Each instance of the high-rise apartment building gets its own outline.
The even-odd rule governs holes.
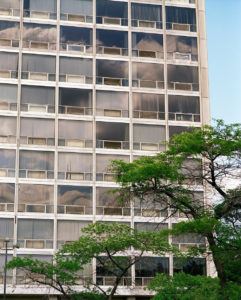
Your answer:
[[[64,242],[78,239],[81,228],[94,221],[124,222],[134,227],[151,230],[157,223],[166,228],[183,216],[176,216],[175,220],[165,220],[166,213],[151,204],[143,206],[137,203],[125,208],[118,206],[108,190],[117,187],[108,168],[110,160],[117,159],[131,161],[143,155],[152,155],[165,149],[162,142],[191,126],[199,126],[209,122],[208,81],[205,24],[205,0],[0,0],[0,247],[4,246],[3,242],[6,237],[21,247],[17,250],[9,251],[9,259],[13,254],[19,256],[31,254],[36,258],[49,259]],[[140,290],[157,271],[172,274],[182,269],[199,273],[210,272],[209,267],[203,259],[194,260],[184,266],[180,266],[173,257],[142,257],[128,277],[132,284],[131,295],[144,295],[147,291]],[[25,278],[20,272],[8,272],[8,287],[12,294],[44,294],[39,287],[24,287]],[[91,266],[84,271],[84,276],[95,276],[99,284],[106,285],[112,280],[100,270],[94,275]],[[175,243],[184,248],[190,244],[198,242],[193,240],[176,240]],[[4,256],[1,251],[0,260],[1,271],[0,288],[2,289]],[[126,296],[130,293],[130,289],[124,287],[124,280],[118,294]],[[201,185],[198,193],[202,194],[203,189]]]

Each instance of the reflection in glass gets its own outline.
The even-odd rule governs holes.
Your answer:
[[[187,8],[171,6],[170,7],[166,7],[166,25],[167,29],[196,32],[196,10],[192,8]]]
[[[18,86],[16,85],[4,84],[0,84],[0,91],[1,89],[0,98],[0,110],[7,110],[16,111],[17,109],[17,94]]]
[[[111,85],[118,86],[128,86],[128,62],[119,61],[113,60],[97,60],[96,63],[96,73],[97,79],[96,77],[97,84]]]
[[[15,184],[11,183],[0,183],[0,211],[3,212],[12,212],[14,211],[14,207],[15,189]]]
[[[183,273],[189,274],[194,276],[197,275],[206,275],[206,259],[204,258],[193,258],[186,260],[179,258],[175,257],[173,258],[173,262],[174,266],[173,267],[174,273],[185,272]]]
[[[0,47],[19,47],[19,23],[15,22],[7,21],[1,21],[0,24]],[[0,9],[1,11],[1,7]]]
[[[44,50],[55,50],[56,48],[56,42],[57,36],[56,27],[51,25],[37,24],[28,23],[24,23],[23,30],[23,48],[31,49],[35,49],[39,51]]]
[[[8,79],[13,78],[11,79],[16,79],[18,76],[18,69],[19,55],[15,53],[5,52],[0,52],[0,78]]]
[[[200,122],[200,101],[199,97],[180,96],[178,95],[169,95],[168,100],[168,102],[169,120],[182,121]]]
[[[97,115],[99,115],[109,117],[128,117],[129,103],[129,97],[128,93],[124,92],[106,91],[97,91],[96,94],[96,105]]]
[[[62,20],[66,20],[74,22],[92,22],[93,8],[93,1],[91,0],[83,0],[79,1],[75,0],[61,0],[60,5],[61,18]]]
[[[192,129],[192,128],[184,126],[169,126],[169,135],[170,139],[173,135],[179,134],[186,131],[191,131]]]
[[[138,32],[134,32],[133,34],[132,32],[132,55],[135,56],[139,57],[156,58],[164,58],[163,53],[163,36],[159,34],[155,34]]]
[[[57,1],[55,0],[46,0],[42,1],[36,0],[23,0],[24,2],[24,17],[36,18],[41,19],[56,19],[57,3]]]
[[[55,142],[54,137],[55,134],[54,129],[54,120],[47,119],[27,118],[21,118],[20,129],[21,127],[20,134],[20,143],[23,144],[33,145],[44,146],[54,146]]]
[[[92,131],[92,122],[81,121],[63,120],[59,120],[59,134],[58,145],[61,146],[71,147],[86,148],[92,147],[93,132]]]
[[[54,113],[55,109],[54,105],[55,103],[55,89],[50,87],[34,86],[26,86],[22,85],[21,90],[21,110],[24,111],[30,112],[45,113]]]
[[[44,249],[49,248],[49,249],[53,248],[53,221],[51,220],[22,219],[18,219],[17,233],[18,237],[18,245],[22,248],[27,248]]]
[[[143,63],[135,62],[133,63],[132,64],[132,78],[133,76],[132,85],[133,87],[148,88],[163,89],[164,87],[164,66],[161,64],[147,63]]]
[[[0,177],[14,177],[15,175],[15,157],[16,155],[15,150],[4,149],[0,149]]]
[[[93,211],[92,198],[92,188],[90,187],[77,186],[73,186],[61,185],[63,186],[58,186],[58,213],[61,214],[84,214],[91,215]]]
[[[58,166],[58,172],[59,170],[58,177],[59,179],[68,180],[82,181],[83,180],[91,180],[92,178],[92,155],[90,154],[68,153],[59,153],[58,158],[59,159]]]
[[[22,150],[21,152],[20,150],[19,165],[19,177],[24,178],[49,179],[52,179],[54,175],[54,153],[50,152],[38,151],[30,151]]]
[[[19,16],[20,14],[20,1],[18,0],[1,0],[0,9],[0,15],[7,16]]]
[[[81,90],[81,89],[60,88],[59,95],[60,93],[59,100],[59,113],[63,114],[84,115],[91,115],[92,113],[92,91],[90,90],[85,89]]]
[[[5,247],[4,241],[6,237],[9,237],[11,244],[10,242],[10,246],[11,246],[13,238],[14,228],[14,221],[13,219],[5,218],[0,218],[0,247],[3,248]]]
[[[178,36],[172,35],[168,35],[167,38],[167,58],[170,60],[178,60],[193,61],[197,61],[198,59],[197,39],[196,37]]]
[[[14,117],[6,117],[0,116],[0,143],[16,143],[16,118]]]
[[[165,118],[165,99],[164,95],[157,94],[137,93],[133,93],[132,97],[133,101],[133,117],[135,118],[156,119],[160,119],[164,120]]]
[[[99,148],[122,149],[128,149],[129,147],[129,124],[121,123],[113,123],[101,122],[97,122],[96,127],[96,143],[97,143],[96,147]]]
[[[19,187],[18,212],[42,213],[53,213],[54,193],[54,187],[49,185],[44,185],[24,184],[20,184]]]
[[[162,27],[162,7],[159,5],[142,4],[136,3],[132,3],[131,8],[132,26],[135,27],[141,27],[150,28],[161,29]]]

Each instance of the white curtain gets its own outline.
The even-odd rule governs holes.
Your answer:
[[[14,220],[12,219],[5,219],[1,218],[0,221],[0,237],[1,239],[5,239],[6,237],[13,238],[13,232],[14,224]]]
[[[67,153],[66,153],[59,153],[59,162],[58,167],[60,172],[87,172],[92,173],[92,155],[90,154]]]
[[[168,100],[168,111],[171,112],[190,113],[200,114],[200,101],[199,97],[179,96],[169,95]]]
[[[10,150],[0,149],[0,168],[9,168],[14,169],[15,167],[15,150]]]
[[[60,60],[60,74],[68,74],[79,75],[92,76],[92,61],[91,59],[73,58],[61,57]]]
[[[148,125],[135,124],[133,128],[134,142],[158,143],[165,140],[165,128],[164,126]]]
[[[55,0],[29,0],[29,8],[26,7],[26,4],[24,8],[28,10],[39,11],[56,12],[57,5],[57,1]]]
[[[55,89],[53,88],[48,87],[32,86],[22,86],[21,97],[21,103],[24,104],[32,103],[33,104],[48,104],[53,106],[55,101]]]
[[[44,119],[36,119],[26,118],[22,118],[21,121],[21,136],[35,137],[38,138],[38,137],[43,138],[41,137],[50,138],[54,138],[54,133],[55,135],[54,128],[54,120]]]
[[[16,118],[14,117],[0,117],[0,136],[16,136]]]
[[[66,14],[72,14],[79,15],[92,16],[93,14],[93,5],[92,0],[61,0],[61,13]],[[96,0],[98,1],[100,0]]]
[[[58,221],[58,225],[57,236],[58,241],[74,241],[78,239],[80,237],[81,233],[81,229],[85,227],[89,224],[89,222],[81,221]]]
[[[17,85],[1,84],[0,85],[0,99],[5,101],[14,102],[14,103],[17,102],[17,93],[18,87]]]
[[[18,239],[48,239],[53,240],[53,221],[51,220],[33,220],[29,219],[23,220],[19,219],[21,220],[18,220]]]
[[[59,138],[62,139],[92,139],[92,122],[78,121],[63,120],[59,120]]]
[[[18,70],[18,66],[19,56],[18,54],[5,52],[0,52],[0,63],[1,61],[0,69],[8,71],[6,70],[16,71]]]
[[[133,93],[133,110],[150,111],[165,112],[165,104],[164,95],[153,94]]]
[[[102,91],[97,91],[96,97],[96,101],[97,109],[119,109],[128,110],[128,102],[129,104],[128,97],[129,99],[128,93],[122,92]]]
[[[38,55],[24,54],[22,60],[22,71],[39,72],[54,74],[55,74],[55,57],[49,56]]]
[[[162,10],[160,5],[141,4],[133,3],[132,4],[131,8],[132,14],[132,19],[137,20],[142,20],[159,21],[159,23],[162,19]]]

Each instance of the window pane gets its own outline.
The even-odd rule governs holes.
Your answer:
[[[15,185],[11,183],[0,183],[0,211],[13,212],[14,210],[14,205],[15,189]]]
[[[0,177],[14,177],[15,175],[15,150],[10,150],[0,149]]]
[[[1,123],[0,130],[0,143],[16,143],[16,118],[14,117],[6,117],[0,116],[0,125]]]
[[[111,25],[123,25],[127,26],[128,24],[127,17],[128,19],[128,8],[127,3],[113,0],[100,0],[96,1],[96,7],[97,23],[101,23]]]
[[[7,238],[6,237],[10,238],[11,242],[13,238],[14,228],[14,221],[13,219],[1,218],[0,219],[0,242],[1,248],[4,247],[3,241]]]
[[[175,258],[175,256],[173,260],[174,266],[174,273],[184,272],[184,273],[192,275],[206,275],[206,260],[203,258],[194,258],[186,260],[181,259],[179,258]]]

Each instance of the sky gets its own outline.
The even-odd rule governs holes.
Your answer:
[[[206,15],[208,46],[209,68],[209,83],[211,108],[212,119],[222,119],[227,123],[232,123],[236,122],[241,123],[241,0],[206,0]]]

